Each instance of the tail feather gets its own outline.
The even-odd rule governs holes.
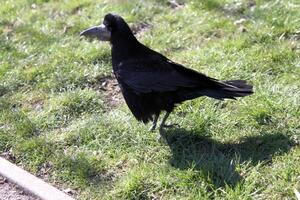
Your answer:
[[[225,83],[232,86],[242,89],[247,89],[252,91],[253,87],[252,85],[247,84],[247,81],[243,80],[231,80],[229,81],[224,81],[224,83]]]
[[[253,94],[253,86],[247,83],[246,81],[242,80],[231,80],[222,82],[217,80],[213,80],[215,84],[214,88],[195,90],[181,91],[178,93],[179,99],[179,101],[187,100],[196,98],[200,96],[206,96],[217,99],[221,100],[228,99],[235,99],[238,97],[242,97],[247,96]]]
[[[219,87],[215,89],[211,90],[206,90],[204,93],[205,95],[213,98],[222,100],[226,98],[231,99],[236,99],[236,97],[242,97],[247,96],[253,94],[253,86],[248,84],[247,83],[246,81],[242,80],[228,80],[230,81],[219,82]]]
[[[224,97],[222,98],[231,98],[235,99],[235,97],[242,97],[247,96],[253,94],[253,86],[248,84],[247,83],[245,80],[231,80],[227,81],[224,81],[220,90],[220,95]]]

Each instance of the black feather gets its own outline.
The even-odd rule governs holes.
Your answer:
[[[187,68],[170,60],[164,56],[150,49],[139,42],[134,36],[126,22],[119,15],[107,14],[103,22],[111,29],[112,61],[114,73],[117,79],[126,102],[135,117],[145,123],[152,119],[153,115],[158,115],[162,111],[166,111],[170,112],[174,109],[175,105],[187,100],[193,99],[202,96],[206,96],[222,100],[227,98],[232,99],[249,95],[253,93],[252,86],[248,84],[243,80],[220,81],[193,70]]]

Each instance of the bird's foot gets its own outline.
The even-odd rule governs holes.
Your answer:
[[[157,141],[161,142],[166,143],[166,131],[165,129],[170,128],[174,128],[174,127],[176,128],[177,127],[178,129],[179,125],[180,124],[175,123],[173,124],[167,124],[169,125],[164,124],[160,126],[159,130],[159,134],[157,136]]]
[[[164,123],[163,128],[179,128],[179,124],[175,123],[173,124],[169,124],[167,125],[165,124]]]

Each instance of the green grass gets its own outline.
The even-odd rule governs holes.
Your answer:
[[[155,0],[149,1],[112,1],[70,0],[66,1],[44,0],[5,0],[0,6],[0,152],[11,152],[13,160],[19,165],[62,188],[74,188],[79,199],[296,199],[293,190],[300,189],[300,40],[300,2],[296,0],[269,1],[257,0],[255,7],[249,4],[255,1],[237,0],[180,1],[185,5],[173,10],[166,1]],[[180,128],[167,130],[166,143],[156,142],[156,134],[148,132],[148,127],[136,121],[125,104],[109,106],[106,92],[99,89],[104,77],[112,75],[109,44],[82,40],[78,35],[81,30],[101,22],[107,12],[118,13],[126,19],[131,26],[137,27],[142,23],[150,25],[137,34],[139,40],[175,61],[219,79],[246,79],[255,86],[255,95],[238,100],[221,102],[206,98],[189,101],[177,107],[169,120],[180,124]],[[246,19],[241,24],[237,23],[239,19]]]

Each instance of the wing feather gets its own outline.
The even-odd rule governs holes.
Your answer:
[[[119,67],[117,71],[117,76],[127,85],[131,88],[137,93],[162,92],[166,92],[175,91],[181,88],[192,88],[196,87],[201,88],[201,87],[206,88],[208,83],[207,81],[211,81],[209,77],[195,71],[185,68],[182,66],[171,61],[167,60],[150,59],[148,60],[139,60],[123,62]],[[201,81],[203,84],[201,85]]]

